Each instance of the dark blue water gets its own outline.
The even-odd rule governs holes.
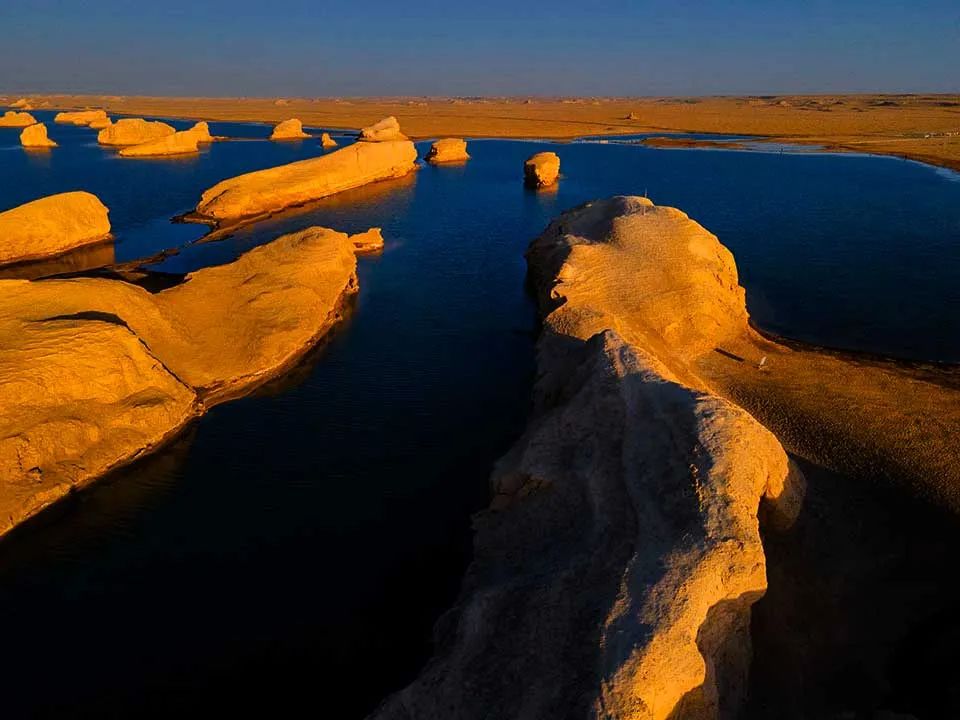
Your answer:
[[[0,131],[0,209],[64,189],[91,189],[111,208],[118,259],[132,259],[178,245],[182,251],[155,266],[176,273],[224,261],[283,232],[317,223],[352,232],[381,225],[388,245],[381,257],[360,259],[360,294],[348,322],[298,369],[256,395],[215,408],[174,446],[91,488],[0,542],[0,614],[3,618],[4,716],[137,716],[258,709],[277,715],[301,706],[332,717],[358,717],[413,676],[429,653],[430,626],[453,599],[469,554],[469,514],[487,502],[486,480],[493,464],[523,427],[533,373],[534,310],[525,292],[523,251],[530,239],[558,212],[597,196],[647,192],[657,203],[680,206],[720,237],[736,254],[754,318],[765,328],[819,343],[927,359],[960,359],[960,185],[956,176],[914,163],[870,157],[654,149],[612,144],[551,145],[561,156],[564,176],[555,192],[530,193],[521,187],[521,162],[543,143],[476,140],[466,166],[423,169],[414,176],[353,191],[240,230],[224,241],[188,245],[204,228],[169,224],[169,218],[192,208],[202,190],[226,176],[322,153],[316,141],[277,145],[263,140],[269,128],[211,123],[211,132],[251,139],[215,144],[193,159],[120,160],[86,129],[50,125],[61,147],[40,155],[21,150],[14,131]]]

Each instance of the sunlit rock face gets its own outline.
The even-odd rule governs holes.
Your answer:
[[[186,131],[195,135],[199,143],[212,143],[216,139],[210,134],[208,122],[204,121],[198,121],[193,127]]]
[[[112,120],[108,117],[101,118],[97,118],[90,121],[87,125],[88,128],[94,130],[101,130],[112,125]]]
[[[329,133],[324,132],[321,136],[321,146],[326,149],[337,147],[338,143],[329,135]]]
[[[101,109],[92,109],[94,110],[69,111],[59,112],[54,118],[54,123],[69,124],[79,126],[92,126],[92,123],[97,123],[98,125],[108,119],[106,111]]]
[[[217,222],[241,219],[277,211],[287,207],[301,204],[373,182],[403,176],[416,169],[416,149],[411,141],[375,143],[356,143],[322,156],[238,176],[221,182],[204,192],[196,209],[198,216]]]
[[[103,145],[120,146],[135,145],[163,138],[176,132],[173,127],[165,123],[157,121],[149,121],[139,118],[123,118],[100,130],[97,136],[98,143]]]
[[[382,229],[378,227],[374,227],[362,233],[355,234],[350,237],[351,241],[354,245],[355,252],[359,254],[365,254],[376,253],[382,251],[384,247],[384,239],[382,235]]]
[[[0,127],[26,127],[37,123],[36,119],[29,113],[25,112],[7,111],[0,118]]]
[[[454,138],[446,138],[435,141],[425,157],[425,160],[433,164],[454,163],[465,162],[470,157],[467,151],[467,144],[465,140]]]
[[[124,157],[152,157],[188,154],[197,152],[200,135],[192,130],[187,130],[168,135],[159,139],[135,145],[123,147],[119,154]]]
[[[278,123],[274,128],[270,137],[271,140],[288,140],[303,139],[311,136],[303,131],[301,120],[295,118],[291,118]]]
[[[210,406],[244,392],[290,367],[340,319],[345,302],[357,289],[354,237],[316,226],[284,237],[248,252],[232,263],[190,273],[181,284],[153,294],[135,285],[112,279],[0,280],[0,534],[75,488],[134,458],[163,442]]]
[[[533,188],[546,187],[554,184],[560,175],[560,157],[554,152],[540,152],[527,158],[523,165],[523,180],[526,185]]]
[[[494,469],[491,508],[475,518],[475,553],[456,606],[437,624],[438,651],[419,678],[376,711],[375,718],[604,718],[677,719],[736,718],[750,660],[749,609],[767,588],[757,515],[762,502],[776,522],[789,524],[798,514],[804,483],[775,437],[741,408],[715,394],[695,372],[690,360],[741,329],[747,317],[733,259],[717,239],[678,210],[656,207],[644,198],[624,197],[595,202],[563,215],[531,244],[527,260],[543,318],[533,410],[526,432]]]
[[[401,132],[399,123],[395,116],[390,116],[370,126],[363,128],[360,133],[359,140],[367,142],[386,142],[407,140],[407,137]]]
[[[48,148],[57,147],[57,143],[52,140],[48,137],[46,125],[42,123],[38,123],[27,127],[20,133],[20,141],[22,146],[28,148]]]
[[[45,197],[0,213],[0,264],[5,264],[54,256],[76,248],[103,240],[110,233],[109,211],[97,197],[87,192],[75,191]]]

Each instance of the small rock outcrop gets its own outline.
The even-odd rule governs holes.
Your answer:
[[[320,140],[322,148],[328,149],[333,148],[338,146],[338,143],[331,137],[329,133],[323,132]]]
[[[301,120],[295,118],[291,118],[278,123],[274,128],[270,137],[271,140],[292,140],[308,138],[311,136],[303,131]]]
[[[210,134],[208,122],[204,121],[199,121],[192,127],[186,131],[193,134],[197,139],[197,143],[211,143],[215,141],[215,138]]]
[[[183,283],[155,294],[120,280],[85,278],[37,280],[0,280],[0,535],[76,488],[161,445],[209,407],[247,391],[289,368],[336,324],[348,297],[357,291],[355,247],[348,235],[316,226],[281,238],[244,254],[233,263],[192,272]]]
[[[171,125],[158,121],[147,121],[141,118],[123,118],[102,129],[98,134],[97,139],[99,144],[113,146],[124,146],[141,144],[147,142],[160,139],[169,135],[173,135],[176,131]]]
[[[196,153],[198,149],[199,135],[192,130],[177,132],[159,139],[135,145],[123,147],[118,154],[123,157],[151,157],[177,155]]]
[[[363,128],[360,133],[359,140],[367,142],[383,142],[407,140],[407,137],[401,132],[399,123],[395,116],[390,116],[370,126]]]
[[[560,157],[555,152],[541,152],[535,154],[526,160],[524,164],[524,177],[525,183],[528,187],[537,188],[551,186],[556,182],[559,176],[560,164]]]
[[[26,112],[6,111],[0,119],[0,127],[24,128],[37,123],[36,119],[30,114]]]
[[[446,138],[435,141],[425,157],[425,161],[435,164],[465,162],[470,157],[467,151],[467,144],[465,140],[454,138]]]
[[[45,124],[39,123],[27,127],[20,133],[20,141],[22,146],[26,148],[48,148],[57,147],[57,143],[49,138]]]
[[[102,241],[110,232],[109,211],[96,196],[86,192],[74,191],[41,198],[0,213],[0,265],[55,256],[82,246]]]
[[[221,182],[204,192],[196,209],[196,220],[211,222],[233,221],[274,212],[378,181],[404,176],[416,169],[416,149],[411,141],[402,142],[356,143],[322,156],[238,176]]]
[[[380,252],[384,247],[384,240],[382,234],[382,229],[378,227],[374,227],[362,233],[351,235],[350,239],[353,244],[355,251],[359,254],[367,254]]]
[[[93,122],[101,123],[108,118],[105,110],[99,109],[91,109],[93,110],[71,111],[58,112],[54,119],[54,123],[69,124],[79,126],[90,126]]]
[[[88,128],[95,130],[101,130],[108,127],[112,125],[112,120],[108,117],[104,117],[102,118],[96,118],[90,121],[87,125]]]
[[[29,101],[25,98],[20,98],[10,105],[10,107],[21,109],[32,109]]]

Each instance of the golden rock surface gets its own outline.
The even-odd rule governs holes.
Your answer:
[[[103,145],[118,146],[136,145],[162,138],[176,132],[173,127],[165,123],[157,121],[149,121],[139,118],[123,118],[100,130],[97,137],[98,143]]]
[[[329,133],[324,132],[321,136],[321,143],[322,147],[327,149],[337,147],[338,143],[329,135]]]
[[[79,126],[92,126],[91,123],[97,122],[98,124],[108,119],[106,111],[101,109],[91,109],[93,110],[71,111],[67,111],[59,112],[54,118],[54,123],[69,124]]]
[[[376,181],[400,177],[416,169],[416,149],[411,141],[375,143],[356,143],[322,156],[242,175],[222,181],[204,192],[196,209],[198,215],[216,221],[235,220],[272,212],[322,198]]]
[[[57,147],[57,143],[48,137],[46,125],[42,123],[38,123],[27,127],[20,133],[20,141],[22,146],[28,148],[48,148]]]
[[[10,128],[26,127],[37,123],[36,119],[30,114],[26,112],[6,111],[0,118],[0,127],[12,127]]]
[[[399,123],[395,116],[390,116],[369,126],[362,128],[359,137],[360,141],[373,142],[379,142],[400,141],[408,139],[401,131]]]
[[[153,294],[137,286],[115,279],[83,278],[38,280],[0,280],[0,535],[63,495],[164,442],[212,405],[240,394],[290,367],[340,319],[344,300],[357,290],[354,240],[345,234],[315,226],[249,251],[231,264],[191,272],[181,284]]]
[[[541,152],[533,155],[524,162],[524,177],[526,186],[537,188],[551,186],[556,182],[559,176],[560,164],[559,156],[552,152]]]
[[[288,140],[309,138],[311,136],[303,131],[301,120],[294,118],[284,120],[276,125],[273,130],[270,137],[271,140]]]
[[[0,264],[5,264],[54,256],[76,248],[103,240],[110,233],[109,211],[96,196],[81,190],[44,197],[0,213]]]
[[[425,157],[425,161],[435,164],[464,162],[470,157],[467,151],[467,144],[465,140],[456,138],[444,138],[434,142]]]
[[[88,128],[94,130],[101,130],[105,128],[109,127],[113,124],[112,120],[108,117],[101,118],[96,118],[90,121],[87,125]]]
[[[178,155],[196,153],[198,149],[199,135],[191,129],[174,133],[153,141],[123,147],[119,153],[122,157],[148,157]]]

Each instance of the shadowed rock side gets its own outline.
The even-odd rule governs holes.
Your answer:
[[[92,126],[91,124],[95,122],[100,123],[108,119],[106,111],[101,109],[93,110],[71,111],[58,112],[54,118],[54,123],[69,124],[79,126]]]
[[[435,141],[425,157],[425,161],[435,164],[466,162],[470,157],[467,151],[467,143],[463,139],[451,138],[446,138]]]
[[[211,405],[242,393],[289,367],[322,337],[341,316],[342,304],[357,289],[354,240],[345,234],[316,227],[285,236],[248,252],[232,263],[190,273],[183,283],[155,294],[119,280],[90,278],[0,281],[0,535],[65,494],[162,443]]]
[[[533,188],[546,187],[553,185],[559,177],[560,161],[559,156],[552,152],[542,152],[534,154],[524,162],[524,176],[526,185]]]
[[[57,147],[57,143],[50,139],[48,136],[46,125],[42,123],[38,123],[27,127],[20,133],[20,141],[22,146],[26,148],[48,148]]]
[[[4,127],[23,128],[37,123],[36,119],[30,114],[26,112],[7,111],[0,118],[0,127]]]
[[[282,121],[275,126],[270,137],[271,140],[289,140],[309,138],[311,136],[303,131],[302,124],[299,119],[293,118]]]
[[[139,118],[123,118],[101,129],[97,136],[98,143],[103,145],[118,146],[136,145],[163,138],[176,132],[173,127],[165,123],[157,121],[149,121]]]
[[[277,211],[381,180],[400,177],[414,170],[417,152],[411,141],[375,143],[356,143],[326,155],[238,176],[221,182],[204,192],[196,209],[198,217],[188,218],[218,222],[236,220]]]
[[[538,377],[529,429],[494,470],[492,507],[476,518],[475,555],[457,605],[437,624],[437,654],[418,679],[379,708],[374,718],[733,718],[741,706],[750,658],[749,609],[767,588],[757,515],[761,499],[767,499],[771,517],[787,526],[798,513],[804,484],[775,437],[742,409],[709,392],[684,359],[714,345],[747,319],[730,252],[699,226],[674,222],[683,214],[636,198],[615,198],[565,214],[532,243],[528,258],[545,323],[538,345]],[[653,263],[626,287],[606,286],[616,269],[598,272],[619,248],[630,246],[638,255],[661,242],[671,247],[677,264]],[[639,294],[645,307],[628,332],[608,293]]]
[[[0,213],[0,265],[54,256],[82,246],[102,241],[110,231],[108,210],[97,197],[87,192],[75,191],[48,196]]]

